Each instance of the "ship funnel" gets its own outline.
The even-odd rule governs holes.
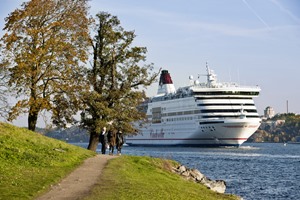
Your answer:
[[[162,70],[160,77],[158,89],[157,95],[158,93],[158,95],[165,94],[175,93],[176,91],[176,90],[170,75],[168,71],[169,70]]]

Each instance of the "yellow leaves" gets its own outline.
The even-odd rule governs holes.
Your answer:
[[[33,108],[35,109],[31,109],[34,111],[47,110],[49,111],[52,107],[50,103],[49,99],[40,97],[36,98],[30,98],[29,102],[28,103],[29,106]]]
[[[5,46],[6,49],[10,50],[14,47],[13,44],[20,38],[14,33],[11,34],[5,33],[3,37],[2,36],[1,40]]]
[[[11,110],[9,113],[8,121],[12,121],[16,119],[19,115],[26,112],[27,110],[26,108],[28,104],[27,100],[20,100],[20,102],[19,100]]]
[[[87,17],[87,1],[83,0],[31,0],[22,4],[21,9],[17,9],[10,14],[6,19],[5,34],[1,39],[1,55],[5,58],[0,65],[10,68],[9,84],[15,88],[16,92],[20,95],[25,95],[28,100],[19,101],[13,108],[10,115],[10,119],[14,119],[21,113],[30,111],[38,113],[43,110],[51,110],[53,106],[51,103],[55,94],[66,94],[76,98],[76,92],[80,91],[81,86],[78,82],[83,79],[80,76],[81,73],[79,64],[86,61],[88,57],[87,52],[89,44],[90,46],[88,29],[89,21]],[[74,100],[74,107],[80,106]]]

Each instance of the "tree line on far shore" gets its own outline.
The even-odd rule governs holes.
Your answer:
[[[119,129],[126,133],[134,133],[133,121],[142,121],[146,115],[138,110],[138,105],[146,98],[144,89],[155,81],[159,72],[154,72],[154,63],[146,64],[146,47],[133,46],[133,42],[136,36],[134,31],[125,31],[117,17],[105,12],[100,12],[93,17],[88,17],[89,9],[88,0],[31,0],[23,3],[20,8],[13,11],[5,19],[5,32],[0,41],[0,87],[1,115],[11,122],[22,114],[28,114],[28,129],[35,131],[38,117],[44,112],[51,113],[51,123],[57,127],[64,127],[68,124],[78,124],[90,133],[89,149],[95,151],[97,147],[100,129],[105,126],[111,129]],[[8,102],[9,95],[15,97],[17,101],[11,107]]]
[[[284,123],[281,123],[276,126],[267,125],[258,129],[255,134],[252,135],[248,140],[248,142],[276,142],[285,143],[291,141],[291,142],[295,142],[297,137],[300,137],[300,115],[299,115],[292,113],[289,113],[285,114],[279,114],[268,120],[271,121],[275,122],[277,120],[284,120]]]
[[[293,113],[289,113],[287,114],[280,114],[268,120],[270,122],[276,122],[276,120],[284,120],[284,123],[280,123],[276,126],[269,125],[261,126],[246,142],[264,142],[279,143],[294,142],[299,141],[300,135],[300,116]],[[39,132],[50,137],[70,142],[88,142],[88,135],[87,131],[74,126],[64,130],[54,129],[50,130],[42,129],[36,130]],[[267,123],[264,120],[263,123]]]

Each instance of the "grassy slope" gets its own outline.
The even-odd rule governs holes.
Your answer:
[[[69,173],[87,158],[95,155],[95,153],[82,148],[67,144],[67,143],[46,137],[34,132],[29,131],[24,128],[18,128],[8,124],[0,123],[0,199],[32,199],[49,188],[51,184],[57,182]]]
[[[205,200],[214,199],[239,199],[235,196],[226,194],[219,194],[207,189],[205,186],[186,180],[170,171],[171,167],[176,162],[157,158],[134,156],[123,156],[109,161],[108,165],[104,170],[98,184],[94,189],[91,195],[84,200],[111,199],[132,199],[147,200],[151,199],[155,200],[160,199],[169,199],[176,200],[187,199],[191,200],[196,199],[201,199]]]
[[[4,123],[0,123],[0,200],[12,199],[33,199],[46,190],[53,184],[59,181],[69,173],[87,158],[95,155],[95,153],[82,148],[65,143],[54,139],[48,138],[23,128],[18,128]],[[217,194],[207,189],[202,185],[190,182],[185,180],[179,176],[170,172],[170,166],[174,164],[174,161],[169,161],[157,158],[142,157],[134,156],[121,156],[117,158],[109,161],[108,165],[104,170],[98,184],[94,189],[88,200],[99,199],[185,199],[236,199],[236,197],[229,195]]]

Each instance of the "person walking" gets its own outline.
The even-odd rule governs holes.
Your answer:
[[[116,133],[117,131],[113,129],[114,130],[109,130],[108,133],[107,137],[108,139],[109,151],[109,155],[113,155],[114,151],[114,147],[116,146]]]
[[[121,150],[124,143],[124,139],[122,131],[119,130],[117,133],[116,140],[117,154],[120,155],[121,155]]]
[[[106,127],[103,127],[103,128],[100,134],[99,139],[100,142],[102,146],[101,149],[101,153],[104,154],[106,153],[106,148],[108,143],[107,134]]]

